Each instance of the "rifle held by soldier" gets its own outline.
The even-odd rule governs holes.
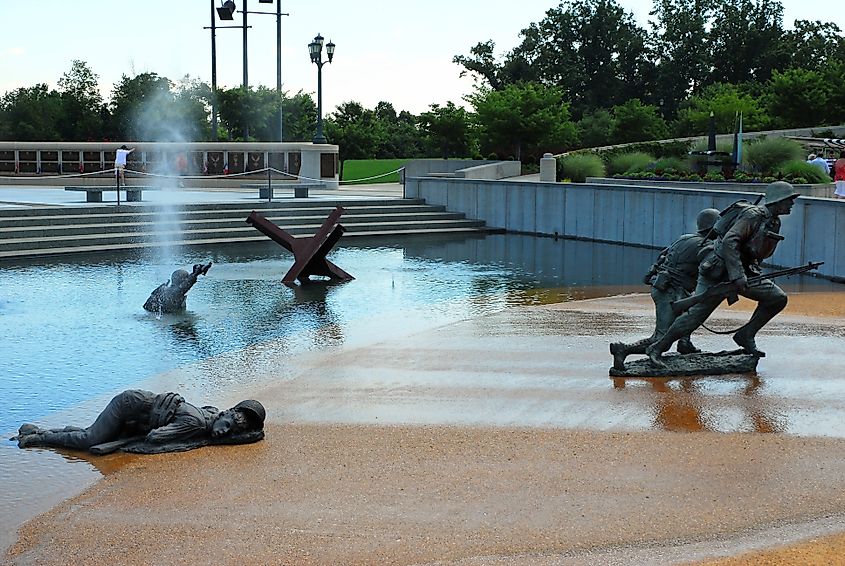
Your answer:
[[[680,299],[671,303],[671,308],[676,315],[679,315],[698,303],[715,297],[728,298],[731,305],[736,301],[736,296],[738,289],[736,283],[732,282],[723,282],[716,285],[699,294]],[[772,279],[783,276],[787,276],[801,274],[816,269],[825,262],[809,262],[806,265],[774,271],[769,273],[755,276],[748,278],[746,286],[751,287],[761,284],[765,280]]]

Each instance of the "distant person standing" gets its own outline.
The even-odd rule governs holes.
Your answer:
[[[115,163],[116,174],[123,185],[125,186],[125,168],[127,164],[127,158],[136,148],[129,149],[126,145],[122,145],[119,149],[116,150]]]
[[[836,186],[833,197],[839,199],[845,199],[845,151],[841,151],[839,157],[834,164],[834,181]]]
[[[820,168],[828,175],[830,174],[830,168],[826,160],[821,156],[812,153],[808,155],[807,163],[813,165],[814,165]]]

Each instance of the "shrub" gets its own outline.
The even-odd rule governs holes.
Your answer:
[[[754,170],[770,177],[780,166],[790,161],[804,161],[804,150],[798,142],[782,137],[773,137],[771,138],[762,138],[746,146],[744,153],[744,162]]]
[[[625,173],[644,170],[655,161],[654,157],[644,152],[632,152],[615,155],[611,157],[607,164],[607,170],[608,174]]]
[[[830,183],[832,178],[819,167],[801,160],[795,160],[784,163],[775,171],[788,181],[801,184],[797,179],[802,177],[803,181],[813,184],[820,183]]]
[[[568,179],[574,182],[581,183],[585,182],[587,177],[601,177],[605,175],[605,167],[601,158],[594,154],[570,154],[562,157],[558,159],[558,175],[560,179]]]
[[[690,171],[688,160],[677,157],[664,157],[654,162],[651,169],[657,170],[672,171],[681,173]]]

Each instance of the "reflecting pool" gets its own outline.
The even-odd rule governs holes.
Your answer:
[[[242,352],[241,362],[266,346],[296,353],[407,335],[415,331],[497,311],[509,305],[555,303],[580,298],[646,291],[640,280],[657,255],[655,250],[570,240],[503,234],[482,236],[416,237],[391,241],[345,238],[329,259],[357,278],[349,283],[287,287],[279,282],[292,264],[292,256],[273,242],[246,245],[184,248],[165,263],[152,251],[0,264],[0,324],[3,354],[0,358],[0,433],[8,439],[22,422],[33,421],[52,426],[87,423],[116,391],[155,383],[160,389],[182,391],[189,400],[204,402],[222,392],[268,378],[268,372],[233,363],[239,370],[198,376],[194,382],[168,381],[167,372],[207,359]],[[0,523],[11,524],[47,508],[85,482],[113,461],[108,457],[89,462],[49,451],[22,451],[6,440],[0,446],[0,481],[13,487],[0,501]],[[211,260],[214,266],[187,295],[187,313],[158,316],[141,308],[151,291],[169,278],[173,270]],[[806,278],[791,286],[830,287],[824,280]],[[1,549],[11,536],[5,529],[0,538]],[[24,478],[37,467],[40,480]]]

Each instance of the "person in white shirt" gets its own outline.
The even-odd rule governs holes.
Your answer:
[[[129,154],[133,152],[136,148],[129,149],[126,145],[122,145],[119,149],[116,150],[115,165],[116,173],[121,181],[125,186],[125,168],[127,164],[127,158]]]
[[[828,176],[830,173],[830,168],[826,160],[822,157],[812,153],[808,156],[807,163],[820,167]]]

